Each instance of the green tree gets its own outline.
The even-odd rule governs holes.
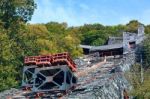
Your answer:
[[[80,35],[78,34],[78,30],[75,28],[71,28],[73,29],[67,29],[66,33],[64,34],[66,34],[64,38],[63,37],[62,42],[65,42],[61,45],[63,45],[62,48],[63,50],[64,48],[64,51],[68,52],[74,57],[78,57],[82,55],[82,50],[79,46],[80,42],[81,43],[80,39]],[[61,46],[60,44],[59,46]]]
[[[106,30],[110,37],[111,36],[122,36],[122,32],[123,32],[128,28],[124,25],[118,25],[114,26],[105,26],[105,32]]]
[[[64,32],[67,28],[67,23],[62,23],[54,22],[50,22],[46,24],[46,26],[49,32],[54,33],[58,33],[59,34],[64,33]]]
[[[147,35],[147,37],[143,43],[143,51],[142,49],[143,55],[143,64],[145,68],[150,68],[150,42],[149,44],[150,35]]]
[[[17,66],[13,65],[13,62],[15,59],[14,53],[11,50],[11,46],[12,46],[14,42],[9,40],[8,35],[7,37],[6,31],[1,28],[0,29],[0,36],[1,34],[0,39],[0,91],[7,89],[11,87],[15,87],[19,84],[18,83],[16,79],[17,76],[16,67]]]
[[[51,43],[49,41],[49,32],[44,24],[33,24],[35,25],[28,24],[27,26],[27,30],[25,34],[24,32],[24,38],[23,36],[24,40],[25,43],[24,44],[25,53],[23,54],[28,55],[32,55],[45,54],[41,52],[43,52],[53,50],[51,49],[53,48],[49,47]]]
[[[8,89],[12,87],[17,87],[18,85],[18,83],[17,78],[18,74],[15,67],[12,65],[0,65],[0,92],[4,90]]]
[[[136,20],[131,20],[127,25],[126,23],[127,29],[128,32],[137,33],[138,27],[140,24],[143,24],[141,23]]]
[[[0,64],[2,65],[6,65],[10,62],[12,62],[10,61],[14,58],[12,53],[11,50],[11,46],[13,42],[10,42],[10,41],[6,33],[3,31],[4,32],[0,32],[0,36],[1,34],[0,39],[0,48],[1,46],[0,51]]]
[[[88,45],[95,45],[99,46],[104,44],[108,38],[107,32],[102,30],[93,30],[91,31],[90,31],[85,34],[84,33],[84,37],[83,44]]]
[[[94,45],[98,46],[96,45],[101,45],[105,44],[108,39],[109,36],[122,36],[122,32],[126,30],[126,26],[124,25],[108,26],[104,26],[100,24],[86,24],[86,25],[79,27],[79,29],[78,30],[80,35],[81,35],[80,39],[81,37],[81,43],[83,44],[90,45]]]
[[[24,38],[26,42],[25,43],[25,48],[27,48],[25,54],[26,55],[30,55],[47,54],[51,53],[66,52],[70,52],[73,57],[80,55],[81,55],[82,52],[80,48],[79,49],[80,40],[78,34],[78,30],[74,28],[66,28],[67,24],[62,23],[58,23],[50,22],[45,25],[46,24],[40,24],[28,25],[28,32],[24,34]],[[29,49],[31,50],[28,50]]]
[[[149,73],[150,75],[150,71],[149,69],[145,70],[144,71],[143,78],[144,76],[144,80],[145,81],[141,82],[141,76],[140,71],[141,73],[141,68],[140,64],[137,64],[133,65],[133,66],[130,71],[131,72],[126,73],[126,76],[130,82],[133,88],[132,89],[130,92],[131,96],[134,96],[134,99],[149,99],[150,97],[150,87],[149,82],[150,84],[150,78]]]
[[[36,5],[34,1],[35,0],[0,0],[0,19],[4,24],[4,26],[7,30],[12,24],[13,23],[17,23],[21,21],[23,22],[27,22],[27,21],[31,20],[31,15],[32,17],[35,7],[36,9]],[[14,24],[12,25],[17,25],[15,24]]]
[[[20,73],[23,62],[24,53],[24,43],[25,43],[24,39],[24,35],[26,30],[26,26],[25,23],[30,20],[35,8],[36,8],[36,3],[35,5],[34,0],[0,0],[0,40],[0,91],[12,87],[17,86],[20,81],[21,81],[20,76],[21,76]],[[16,80],[17,79],[19,80]]]
[[[150,34],[150,25],[146,25],[148,26],[145,26],[145,33]]]

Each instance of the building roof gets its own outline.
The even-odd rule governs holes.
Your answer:
[[[112,45],[108,45],[98,46],[92,47],[90,51],[96,51],[101,50],[101,51],[105,50],[109,50],[114,49],[123,48],[123,44],[114,44]]]
[[[101,51],[105,50],[109,50],[114,49],[123,48],[123,44],[115,44],[111,45],[108,45],[96,46],[82,45],[80,45],[81,48],[88,49],[91,51],[96,51],[101,50]]]

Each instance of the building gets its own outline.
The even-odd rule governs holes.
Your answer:
[[[144,36],[144,27],[143,25],[139,25],[138,29],[138,33],[123,32],[123,36],[121,37],[109,37],[108,41],[106,45],[98,46],[82,45],[80,45],[81,49],[82,47],[83,49],[84,54],[88,54],[92,53],[99,52],[99,56],[101,57],[106,56],[111,56],[122,55],[131,51],[135,49],[136,48],[136,44],[137,45],[143,41],[145,37]]]

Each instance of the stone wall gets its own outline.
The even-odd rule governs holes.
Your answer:
[[[73,99],[124,99],[124,93],[125,89],[127,91],[131,89],[132,87],[125,77],[124,74],[125,72],[129,70],[132,65],[135,61],[135,56],[134,52],[131,53],[129,53],[123,56],[123,58],[118,59],[114,59],[115,66],[109,71],[105,73],[100,73],[102,70],[102,68],[98,69],[92,73],[87,76],[86,78],[98,77],[96,78],[98,79],[91,80],[91,82],[87,84],[85,84],[80,87],[79,87],[74,91],[64,98]],[[80,81],[78,82],[83,82],[87,79],[84,78],[82,78],[78,80]],[[105,67],[110,67],[108,66],[112,64],[106,64]]]

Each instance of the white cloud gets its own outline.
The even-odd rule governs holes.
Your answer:
[[[39,0],[38,3],[40,3],[38,7],[35,11],[34,16],[33,14],[33,18],[30,23],[36,23],[40,21],[44,23],[52,21],[65,22],[66,22],[70,25],[77,25],[79,21],[77,17],[76,19],[76,17],[73,10],[70,7],[72,6],[70,5],[74,2],[71,2],[71,0],[68,3],[69,6],[71,6],[67,8],[64,7],[60,5],[56,7],[55,5],[56,5],[53,1],[55,0],[45,0],[41,1]]]
[[[118,9],[118,12],[114,9],[111,9],[107,7],[102,6],[101,9],[98,7],[93,6],[89,4],[83,3],[79,3],[74,0],[65,0],[62,2],[66,4],[65,5],[61,3],[55,2],[60,0],[36,0],[36,1],[38,4],[38,6],[30,23],[36,23],[40,22],[45,23],[52,21],[62,22],[66,22],[70,25],[68,26],[77,26],[82,25],[86,23],[101,23],[105,25],[109,25],[124,24],[128,23],[130,20],[135,19],[136,19],[145,24],[149,24],[150,22],[150,9],[148,9],[140,13],[138,13],[135,15],[129,15],[126,13],[119,13],[120,12]]]
[[[55,0],[37,0],[38,6],[37,10],[35,10],[35,12],[31,22],[29,23],[33,23],[42,22],[44,23],[52,21],[63,22],[67,22],[69,26],[77,26],[82,25],[86,23],[96,23],[101,22],[105,23],[104,20],[110,19],[110,15],[113,16],[117,15],[116,14],[116,12],[110,9],[108,10],[107,8],[107,12],[103,9],[96,10],[93,8],[89,7],[89,5],[82,3],[78,5],[72,0],[67,0],[67,6],[64,7],[63,4],[55,4],[57,3],[53,1]],[[75,10],[77,9],[73,7],[76,6],[81,10]]]

